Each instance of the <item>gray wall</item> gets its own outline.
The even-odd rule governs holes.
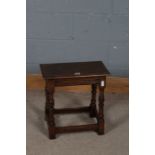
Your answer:
[[[38,64],[43,63],[71,62],[77,61],[81,61],[102,60],[113,75],[124,76],[128,76],[128,68],[129,64],[128,59],[128,6],[128,0],[27,0],[27,73],[39,73],[40,71]]]

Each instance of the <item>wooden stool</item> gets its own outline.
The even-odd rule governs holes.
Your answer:
[[[71,132],[82,131],[93,130],[98,132],[98,134],[104,134],[104,115],[103,111],[104,105],[104,92],[106,81],[106,75],[110,73],[109,72],[101,61],[97,61],[93,62],[83,62],[69,63],[47,64],[42,64],[40,65],[43,77],[44,77],[46,84],[45,89],[46,97],[45,116],[47,121],[49,133],[49,138],[51,139],[55,139],[57,133]],[[55,109],[54,106],[54,91],[56,86],[73,86],[76,85],[91,85],[92,87],[92,97],[90,105],[86,107],[77,108],[73,108]],[[97,123],[95,124],[81,125],[77,126],[73,126],[57,127],[55,124],[54,114],[69,113],[78,113],[80,112],[88,112],[91,118],[92,117],[96,117],[97,119]],[[97,85],[99,88],[99,102],[98,109],[97,111],[96,104],[96,93]]]

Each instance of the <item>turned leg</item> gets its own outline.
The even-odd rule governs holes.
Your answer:
[[[92,96],[90,106],[90,117],[96,117],[97,110],[96,109],[96,93],[97,85],[96,84],[92,84],[92,93],[91,91]]]
[[[99,84],[99,106],[98,121],[98,134],[104,134],[104,81],[100,81],[102,82]]]
[[[48,121],[48,117],[49,111],[48,106],[49,108],[48,103],[48,96],[49,94],[47,88],[45,88],[45,94],[46,98],[45,105],[45,121]]]
[[[48,124],[49,136],[50,139],[54,139],[56,138],[55,133],[55,127],[54,112],[54,84],[46,84],[45,93],[46,91],[46,100],[45,115],[46,119]]]

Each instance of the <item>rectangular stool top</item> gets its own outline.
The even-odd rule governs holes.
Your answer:
[[[80,62],[64,63],[46,64],[40,64],[41,71],[44,78],[47,79],[57,79],[66,78],[83,77],[89,77],[100,76],[104,76],[109,74],[109,72],[105,66],[102,62],[103,61],[93,61],[91,62]]]

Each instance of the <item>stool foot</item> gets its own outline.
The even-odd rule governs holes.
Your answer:
[[[46,83],[45,91],[46,93],[46,102],[45,113],[45,117],[47,121],[49,134],[49,139],[54,139],[56,138],[55,133],[56,135],[55,130],[55,125],[54,110],[54,83]]]
[[[99,86],[99,104],[98,108],[99,106],[98,120],[98,133],[99,135],[103,135],[104,133],[104,86],[100,85]]]
[[[52,139],[50,140],[55,139],[56,139],[55,129],[50,127],[48,127],[49,133],[49,139]]]
[[[102,121],[100,122],[99,120],[99,122],[98,135],[104,135],[104,122]]]

